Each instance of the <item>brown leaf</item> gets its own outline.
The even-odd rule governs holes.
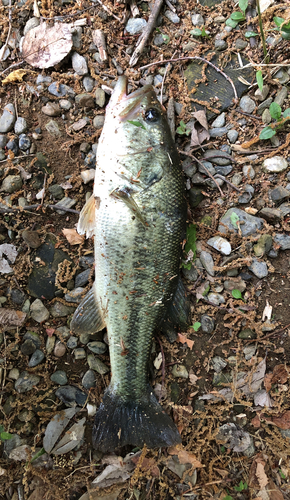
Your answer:
[[[183,448],[182,444],[178,444],[178,445],[168,448],[168,453],[171,455],[177,455],[178,459],[181,464],[190,464],[196,468],[200,468],[204,466],[197,460],[195,456],[188,452]]]
[[[192,113],[193,117],[197,120],[204,129],[208,130],[208,123],[207,121],[206,114],[205,110],[200,110]]]
[[[264,379],[266,367],[266,358],[264,358],[257,366],[254,372],[250,374],[243,377],[237,381],[236,387],[247,395],[254,393],[258,391]]]
[[[268,480],[267,476],[265,472],[264,465],[261,463],[257,463],[256,474],[259,484],[261,490],[263,488],[268,484]]]
[[[68,25],[61,23],[55,23],[54,26],[50,26],[45,22],[27,32],[23,40],[22,53],[24,60],[31,65],[38,68],[46,68],[54,66],[62,60],[70,51],[72,47],[72,35]]]
[[[83,242],[84,236],[78,234],[76,230],[77,229],[72,228],[70,229],[64,228],[62,231],[64,235],[67,239],[70,244],[73,245],[77,245]]]
[[[194,344],[194,341],[193,341],[189,339],[183,335],[179,333],[178,334],[178,341],[182,343],[183,344],[185,344],[186,343],[191,350]]]
[[[260,419],[258,414],[251,420],[251,424],[256,428],[260,428],[261,424]]]
[[[26,315],[24,312],[11,309],[0,308],[0,325],[5,327],[8,326],[18,327],[22,326],[25,321],[26,317]]]
[[[272,417],[272,423],[281,429],[287,430],[285,429],[290,429],[290,410],[289,410],[279,417]]]
[[[289,375],[290,372],[288,367],[283,364],[279,364],[281,365],[276,365],[274,368],[272,376],[272,384],[276,383],[277,381],[279,384],[283,384],[287,382]]]
[[[282,493],[277,487],[273,481],[274,480],[269,479],[269,483],[267,487],[267,492],[269,493],[270,499],[271,500],[284,500],[284,497]]]
[[[269,373],[270,374],[266,374],[264,378],[264,385],[267,392],[269,392],[271,388],[272,384],[272,380],[273,374]]]
[[[154,459],[155,458],[148,458],[144,457],[141,464],[139,464],[139,462],[141,460],[141,456],[131,457],[131,461],[139,467],[141,471],[145,472],[145,471],[150,473],[153,477],[159,477],[160,475],[160,471]]]

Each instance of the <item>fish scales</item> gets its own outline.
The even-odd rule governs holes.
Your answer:
[[[111,368],[111,381],[96,416],[93,434],[93,442],[95,447],[104,451],[109,451],[126,444],[141,446],[145,443],[150,447],[167,446],[180,442],[180,436],[172,421],[156,400],[148,381],[148,368],[153,334],[158,328],[173,301],[178,285],[182,241],[185,235],[186,209],[183,180],[179,160],[164,113],[151,86],[127,95],[125,77],[120,77],[106,111],[106,118],[99,145],[93,197],[83,209],[78,226],[79,233],[94,234],[95,254],[95,283],[92,290],[79,306],[72,321],[72,330],[77,332],[88,331],[92,333],[106,326],[108,334]]]

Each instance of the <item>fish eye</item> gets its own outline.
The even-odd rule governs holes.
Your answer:
[[[160,113],[157,109],[151,108],[150,108],[146,110],[144,118],[146,122],[150,123],[154,123],[157,122],[160,117]]]

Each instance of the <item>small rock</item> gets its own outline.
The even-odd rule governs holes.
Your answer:
[[[254,189],[253,186],[246,184],[244,187],[244,191],[240,197],[239,195],[238,202],[241,204],[247,204],[251,200],[254,193]]]
[[[34,353],[36,349],[36,345],[34,343],[31,339],[26,339],[22,344],[20,349],[22,354],[26,356],[29,356]]]
[[[207,241],[207,244],[214,248],[218,251],[224,255],[229,255],[231,252],[231,246],[229,242],[225,239],[219,236],[214,236]]]
[[[9,140],[6,146],[7,150],[9,151],[9,150],[13,152],[16,157],[19,151],[18,140],[18,138],[14,138],[14,139]]]
[[[244,356],[245,354],[245,358],[247,361],[249,360],[255,355],[256,351],[256,346],[254,345],[248,345],[250,346],[246,346],[243,350]]]
[[[246,48],[248,44],[248,42],[247,41],[240,38],[238,38],[235,43],[236,50],[242,50]]]
[[[57,370],[50,376],[50,380],[55,383],[62,386],[66,385],[67,381],[67,376],[65,372],[61,370]]]
[[[214,268],[214,262],[212,257],[211,254],[205,251],[202,251],[200,255],[200,260],[203,266],[210,276],[214,276],[215,273]]]
[[[51,136],[60,136],[61,134],[61,132],[57,123],[55,120],[50,120],[45,126],[46,129]]]
[[[56,206],[58,206],[61,208],[71,208],[76,204],[76,200],[68,197],[65,197],[60,200],[60,201],[56,203]],[[61,210],[57,210],[57,213],[61,215],[64,215],[65,213],[64,211],[60,209]]]
[[[232,278],[234,279],[225,280],[224,283],[224,288],[229,291],[235,290],[239,290],[240,292],[244,292],[246,288],[246,284],[244,280],[240,278],[235,278],[237,279]]]
[[[67,111],[71,109],[72,105],[73,104],[69,101],[65,99],[60,99],[59,101],[59,105],[61,109],[63,109]]]
[[[28,138],[26,134],[20,134],[19,139],[19,146],[20,150],[25,151],[26,151],[30,148],[31,144],[31,142],[29,138]]]
[[[225,156],[225,151],[217,150],[206,150],[202,157],[214,164],[222,166],[230,165],[232,160],[226,157]]]
[[[45,115],[54,117],[62,115],[61,114],[61,110],[58,103],[54,102],[48,102],[46,105],[41,108],[41,110]]]
[[[83,93],[81,94],[76,95],[75,100],[76,104],[83,108],[87,108],[91,109],[95,107],[94,97],[89,94]]]
[[[84,349],[82,348],[76,348],[74,351],[75,360],[76,359],[85,359],[86,357],[86,353]],[[84,343],[81,339],[79,340],[83,343]]]
[[[68,302],[78,303],[82,300],[84,293],[84,288],[80,287],[78,287],[65,294],[65,300]]]
[[[275,72],[274,79],[278,79],[281,84],[284,84],[289,82],[290,77],[288,73],[284,69],[280,69],[276,74]]]
[[[75,284],[76,288],[85,286],[88,282],[91,272],[91,270],[90,269],[86,269],[86,270],[77,275],[75,279]]]
[[[225,299],[224,298],[221,294],[212,292],[207,295],[207,300],[213,304],[218,305],[225,303]]]
[[[30,308],[30,312],[32,319],[33,319],[39,323],[41,323],[45,321],[49,318],[49,312],[40,299],[36,299],[31,305]]]
[[[139,18],[130,18],[127,23],[125,28],[126,30],[129,34],[134,35],[139,33],[143,31],[147,24],[147,22],[145,19]]]
[[[103,89],[101,88],[97,88],[95,92],[95,101],[97,105],[101,108],[103,108],[105,105],[105,93]]]
[[[262,121],[264,124],[268,124],[272,121],[272,117],[270,112],[268,108],[267,108],[263,111],[262,116]]]
[[[243,178],[241,174],[234,174],[234,175],[231,180],[231,181],[235,186],[239,186],[241,183]]]
[[[272,224],[274,224],[281,221],[283,217],[283,213],[281,210],[281,206],[280,209],[268,208],[264,208],[259,212],[259,216],[266,220],[268,222]],[[290,206],[289,208],[289,214],[290,212]]]
[[[279,210],[282,212],[283,216],[285,216],[289,214],[290,212],[290,204],[288,203],[284,203],[279,206]]]
[[[255,171],[251,165],[244,165],[243,168],[243,175],[248,178],[253,179],[255,178]]]
[[[183,378],[187,379],[188,377],[188,372],[185,366],[180,364],[174,364],[172,368],[172,375],[176,378]]]
[[[22,393],[27,392],[33,389],[33,387],[37,385],[40,381],[40,377],[34,374],[25,371],[20,374],[20,377],[16,380],[15,385],[15,389],[18,393]]]
[[[288,91],[287,87],[282,87],[277,93],[275,98],[274,101],[276,103],[282,107],[283,104],[288,95]]]
[[[104,115],[96,115],[93,120],[93,126],[97,129],[101,129],[103,127],[105,119]]]
[[[222,39],[216,39],[214,45],[216,50],[219,51],[223,51],[227,49],[228,47],[228,45],[226,41]]]
[[[269,97],[259,105],[257,109],[257,113],[258,115],[262,115],[265,109],[269,108],[270,104],[273,102],[273,98],[271,97]]]
[[[48,91],[53,95],[57,97],[64,97],[68,95],[68,96],[73,97],[75,96],[75,94],[74,90],[70,87],[64,84],[61,84],[57,82],[53,82],[48,88]]]
[[[80,49],[82,46],[82,27],[80,26],[75,26],[72,35],[73,47],[76,49]]]
[[[249,267],[248,265],[249,270],[251,270],[255,276],[256,276],[260,279],[266,277],[268,274],[267,264],[266,263],[255,258],[254,257],[252,263]]]
[[[201,316],[201,328],[204,333],[206,333],[210,334],[214,331],[215,323],[213,319],[209,316],[204,314],[204,315]]]
[[[25,231],[22,231],[21,235],[26,244],[31,248],[38,248],[41,244],[42,243],[38,233],[35,231],[27,230],[23,230]]]
[[[84,388],[88,390],[96,385],[96,376],[94,371],[92,370],[87,370],[82,379],[82,384]]]
[[[84,161],[85,166],[94,169],[96,165],[96,154],[92,151],[88,153]]]
[[[221,137],[228,133],[228,128],[226,127],[220,127],[218,128],[213,128],[209,129],[210,138],[211,137]]]
[[[21,189],[22,187],[22,180],[20,176],[18,175],[9,175],[3,180],[2,185],[0,191],[8,193],[12,193]]]
[[[237,130],[233,129],[232,129],[227,132],[227,136],[230,142],[230,143],[234,144],[237,140],[239,135],[239,132]]]
[[[45,357],[44,353],[40,349],[36,349],[32,355],[29,361],[28,366],[30,367],[34,367],[38,365],[42,362]]]
[[[0,133],[4,134],[12,130],[14,124],[16,119],[16,115],[14,106],[11,102],[5,106],[2,114],[0,118]]]
[[[214,175],[217,173],[215,168],[213,167],[212,163],[208,162],[209,161],[202,160],[201,163],[198,164],[198,170],[199,172],[208,176],[208,172],[213,175]]]
[[[204,26],[205,22],[203,16],[199,14],[193,14],[191,18],[192,22],[193,25],[199,27],[200,27]]]
[[[74,70],[79,76],[83,76],[87,74],[88,72],[88,68],[86,60],[84,57],[76,52],[75,51],[72,55],[71,60],[72,58],[72,65]]]
[[[85,76],[83,79],[83,85],[87,93],[88,92],[92,92],[95,83],[94,79],[89,76]]]
[[[241,330],[238,335],[239,338],[242,339],[255,339],[256,337],[256,335],[254,331],[248,328],[245,329]]]
[[[106,365],[99,359],[94,356],[95,355],[89,354],[87,357],[87,361],[90,368],[91,369],[95,371],[96,371],[102,375],[103,375],[109,372],[110,370],[110,368]]]
[[[107,346],[103,342],[97,341],[92,341],[87,344],[87,346],[90,350],[96,354],[104,354],[107,350]]]
[[[257,257],[261,257],[269,252],[272,246],[272,236],[269,234],[263,234],[259,239],[256,245],[254,245],[253,249],[256,256]]]
[[[180,19],[177,14],[173,12],[170,10],[166,10],[164,13],[165,17],[171,21],[172,23],[177,24],[180,22]]]
[[[211,365],[212,363],[212,367],[216,373],[220,373],[227,365],[227,363],[224,359],[219,356],[214,356],[216,357],[212,358]]]
[[[155,46],[159,47],[166,43],[166,39],[164,37],[160,32],[159,34],[155,35],[154,40],[153,38],[153,42]]]
[[[255,92],[255,97],[260,101],[264,101],[267,97],[269,93],[270,89],[269,85],[266,84],[265,86],[264,84],[262,90],[258,89]]]
[[[232,218],[237,216],[240,224],[240,229],[243,236],[248,236],[256,233],[257,229],[262,229],[264,222],[261,218],[248,214],[244,211],[240,209],[236,208],[230,208],[221,219],[219,224],[218,231],[222,233],[226,233],[227,229],[234,230],[238,233],[238,227],[235,227],[232,223]]]
[[[256,105],[254,101],[251,98],[247,96],[243,96],[240,100],[240,106],[243,111],[251,114],[255,109]]]
[[[271,199],[276,203],[278,203],[290,197],[290,191],[289,191],[285,188],[282,186],[277,186],[277,187],[273,189],[270,193]]]
[[[226,176],[232,172],[233,168],[233,166],[232,165],[222,166],[217,165],[215,168],[216,172],[216,173],[221,175]]]
[[[4,149],[8,141],[8,139],[6,135],[0,134],[0,146],[1,150],[3,147]]]
[[[57,342],[54,349],[54,354],[55,356],[60,358],[61,357],[66,353],[66,345],[61,342]]]
[[[95,170],[92,168],[88,170],[85,170],[81,171],[81,177],[85,185],[86,184],[90,182],[90,181],[94,180],[95,174]]]
[[[50,337],[48,335],[46,342],[46,352],[49,356],[53,350],[55,345],[56,338],[54,335]]]
[[[64,191],[62,187],[61,186],[57,184],[52,184],[54,185],[49,186],[48,190],[52,196],[53,198],[58,200],[62,199],[64,195]]]
[[[290,236],[289,236],[285,234],[276,234],[276,236],[274,238],[275,244],[276,242],[279,246],[280,245],[281,250],[285,250],[290,249]]]
[[[66,385],[57,389],[55,393],[58,398],[68,407],[81,406],[81,407],[85,405],[87,399],[87,395],[82,391],[76,387],[68,385]]]

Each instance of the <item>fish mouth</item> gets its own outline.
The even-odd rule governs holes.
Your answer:
[[[152,85],[147,85],[129,94],[128,93],[128,78],[123,74],[118,80],[115,87],[111,97],[109,105],[111,109],[117,106],[122,108],[118,114],[119,119],[122,121],[127,120],[140,112],[140,104],[146,95],[154,91]]]

